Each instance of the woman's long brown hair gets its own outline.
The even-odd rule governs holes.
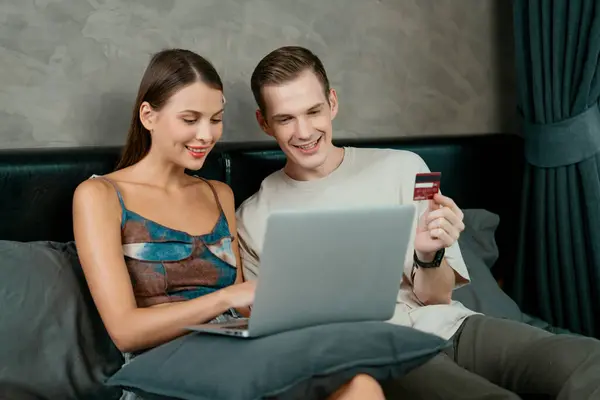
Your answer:
[[[117,165],[116,170],[133,165],[145,157],[150,149],[151,143],[150,132],[145,128],[140,119],[140,107],[143,102],[148,102],[154,110],[160,110],[172,95],[184,87],[197,81],[201,81],[212,88],[223,91],[223,85],[219,75],[213,66],[209,61],[192,51],[181,49],[167,49],[153,55],[141,81],[132,114],[127,140],[124,147],[122,155]]]

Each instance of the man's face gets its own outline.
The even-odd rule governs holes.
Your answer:
[[[287,157],[287,167],[300,179],[309,179],[314,176],[319,176],[334,147],[332,143],[332,121],[337,113],[338,106],[336,93],[332,88],[326,97],[321,82],[311,70],[307,70],[295,79],[278,86],[267,86],[262,88],[262,95],[265,105],[265,116],[257,110],[257,118],[262,128],[266,133],[275,138],[280,147]]]

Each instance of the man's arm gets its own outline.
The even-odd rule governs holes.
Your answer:
[[[456,273],[444,258],[439,268],[415,268],[413,271],[412,283],[413,281],[413,291],[416,297],[425,305],[442,304],[450,304],[452,293],[456,283]]]
[[[240,205],[236,213],[238,238],[243,274],[245,281],[258,279],[260,264],[260,256],[262,249],[262,238],[264,235],[264,226],[265,216],[257,195],[255,195]]]
[[[448,261],[448,256],[445,256],[439,268],[413,268],[412,279],[413,291],[415,295],[422,303],[427,305],[440,304],[450,304],[453,290],[461,286],[469,283],[468,273],[461,274],[462,270],[467,271],[462,258],[459,254],[460,259],[453,264],[463,264],[459,267],[453,268]]]
[[[414,234],[404,262],[404,280],[411,288],[418,301],[427,305],[451,303],[452,291],[469,282],[470,278],[458,244],[458,239],[464,227],[463,221],[463,213],[453,200],[445,196],[441,192],[436,194],[433,200],[414,202],[413,196],[416,173],[426,173],[431,172],[424,160],[414,153],[412,159],[405,155],[395,170],[401,171],[400,202],[403,204],[416,203],[417,209],[414,224]],[[414,252],[420,261],[427,263],[434,259],[436,252],[444,248],[444,257],[439,267],[431,268],[416,267],[413,258]]]
[[[259,257],[251,245],[243,238],[247,235],[240,234],[239,239],[239,244],[244,281],[253,280],[257,279],[259,273],[260,261]]]
[[[439,193],[429,203],[426,210],[422,213],[417,224],[414,246],[414,250],[417,257],[421,262],[429,263],[434,260],[437,251],[443,250],[445,254],[440,266],[431,268],[421,268],[413,262],[411,272],[411,278],[414,294],[421,302],[427,305],[436,304],[447,304],[451,303],[452,291],[458,286],[468,282],[468,273],[458,246],[458,238],[464,229],[463,214],[453,200]]]

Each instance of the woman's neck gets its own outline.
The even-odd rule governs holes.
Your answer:
[[[184,168],[162,158],[150,151],[143,159],[133,166],[132,172],[146,183],[151,185],[160,187],[168,191],[174,189],[182,188],[187,180],[187,176]]]

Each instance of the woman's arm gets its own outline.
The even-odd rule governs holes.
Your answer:
[[[235,213],[235,205],[234,194],[231,188],[225,183],[218,181],[210,181],[216,191],[228,223],[230,232],[234,239],[232,245],[232,249],[235,255],[237,268],[236,284],[244,282],[242,263],[239,248],[239,244],[237,230],[237,223]],[[245,317],[249,317],[251,312],[250,307],[236,307],[236,310]]]
[[[137,351],[158,345],[173,339],[186,333],[185,326],[207,322],[231,307],[240,307],[249,305],[253,299],[254,286],[246,283],[232,286],[192,300],[148,308],[138,308],[136,302],[121,247],[121,210],[114,189],[107,183],[100,180],[88,180],[79,185],[74,194],[73,205],[74,234],[79,257],[93,299],[106,328],[116,346],[123,352]]]

